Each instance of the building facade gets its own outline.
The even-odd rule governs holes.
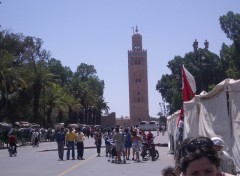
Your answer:
[[[142,49],[142,37],[138,32],[137,26],[136,29],[133,34],[132,39],[132,50],[128,50],[128,65],[129,87],[129,96],[130,116],[130,120],[132,125],[138,125],[140,121],[149,121],[149,112],[148,91],[148,80],[147,59],[147,51]]]
[[[114,112],[110,113],[110,114],[106,116],[102,116],[101,119],[101,126],[105,128],[106,127],[108,127],[115,128],[116,124],[116,114],[117,113]]]

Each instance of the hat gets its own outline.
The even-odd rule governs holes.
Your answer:
[[[214,145],[218,146],[222,146],[223,147],[224,146],[224,142],[221,138],[217,137],[212,137],[211,140],[213,141]]]

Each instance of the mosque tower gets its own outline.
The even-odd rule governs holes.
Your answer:
[[[130,120],[132,125],[138,125],[140,121],[149,121],[149,113],[148,92],[148,81],[147,60],[147,51],[142,49],[142,36],[138,33],[138,29],[136,25],[136,29],[133,28],[132,43],[132,50],[128,50],[128,65],[129,87],[129,96],[130,116]]]

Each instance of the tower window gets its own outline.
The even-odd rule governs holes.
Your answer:
[[[140,102],[140,98],[138,98],[138,102]]]

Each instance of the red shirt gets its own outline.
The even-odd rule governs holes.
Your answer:
[[[147,141],[148,143],[152,143],[153,141],[153,135],[150,131],[147,135]]]
[[[9,143],[15,143],[16,141],[16,137],[14,135],[10,135],[8,139],[9,141]]]

